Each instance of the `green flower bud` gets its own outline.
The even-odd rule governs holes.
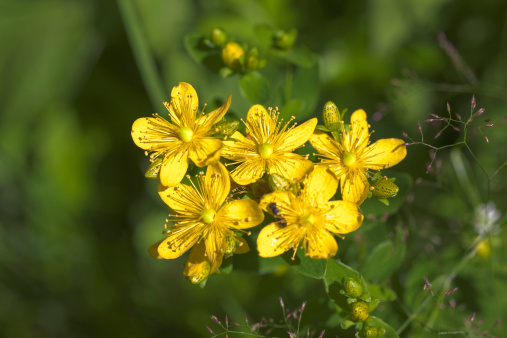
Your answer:
[[[258,69],[259,67],[259,61],[258,57],[254,55],[248,54],[245,59],[245,67],[248,71],[252,71]]]
[[[223,29],[216,27],[218,28],[214,28],[211,33],[211,39],[212,43],[216,46],[221,46],[225,44],[227,39],[227,35]]]
[[[323,117],[324,125],[325,125],[327,129],[331,130],[336,129],[336,126],[332,126],[338,123],[339,124],[341,119],[340,118],[340,114],[338,109],[334,102],[330,101],[329,101],[324,105],[323,112]]]
[[[192,284],[199,284],[205,281],[209,276],[210,271],[211,267],[211,264],[208,262],[203,270],[198,274],[191,276],[189,276],[189,279]]]
[[[375,327],[371,326],[367,326],[363,329],[362,333],[363,337],[368,338],[374,338],[378,337],[378,329]]]
[[[346,281],[345,286],[345,291],[348,296],[356,298],[360,297],[362,295],[363,291],[362,285],[357,281],[351,278]]]
[[[386,334],[386,330],[382,327],[378,327],[377,330],[377,337],[381,337],[385,335]]]
[[[287,191],[291,189],[291,184],[289,180],[278,174],[274,173],[274,174],[269,175],[268,181],[271,191],[281,190],[282,191]]]
[[[215,137],[224,136],[230,137],[238,129],[239,125],[239,121],[222,121],[213,125],[211,129],[212,132]]]
[[[287,50],[291,48],[294,44],[297,38],[297,30],[295,29],[291,29],[291,30],[287,32],[282,30],[279,30],[274,37],[274,45],[278,48],[285,50]]]
[[[399,187],[394,183],[385,178],[381,178],[371,184],[371,191],[374,196],[379,199],[383,199],[393,197],[398,193],[399,189]]]
[[[233,234],[226,234],[226,238],[225,245],[224,255],[226,258],[232,256],[234,252],[236,249],[238,242],[235,235]]]
[[[148,178],[158,179],[160,176],[159,177],[161,165],[164,159],[164,156],[158,156],[158,157],[154,159],[152,163],[149,166],[146,172],[145,173],[145,177]]]
[[[351,318],[357,322],[364,322],[369,316],[369,312],[368,305],[366,302],[362,301],[356,301],[358,302],[354,302],[351,306]]]
[[[241,69],[241,65],[240,58],[245,56],[245,51],[242,46],[235,42],[229,42],[222,48],[222,59],[224,64],[235,71],[239,71]]]

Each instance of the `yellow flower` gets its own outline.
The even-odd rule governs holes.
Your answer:
[[[136,120],[132,127],[132,137],[137,146],[151,153],[150,159],[153,161],[160,156],[164,157],[160,170],[161,183],[165,186],[174,186],[181,182],[187,171],[189,158],[199,167],[206,166],[218,160],[223,146],[222,141],[216,138],[208,137],[210,128],[222,118],[230,106],[230,95],[224,104],[214,111],[206,115],[202,112],[196,120],[196,115],[198,107],[198,98],[194,89],[190,84],[182,82],[172,89],[170,103],[164,103],[169,112],[171,123],[156,114],[151,118],[141,118]]]
[[[394,138],[388,139],[381,139],[370,145],[368,127],[365,110],[357,110],[352,114],[350,130],[347,132],[340,133],[340,140],[337,142],[324,132],[316,131],[310,138],[310,142],[315,149],[319,152],[322,158],[322,163],[328,166],[336,175],[340,180],[342,196],[343,200],[360,204],[364,201],[368,194],[369,188],[368,178],[371,170],[378,170],[388,168],[397,164],[405,158],[407,152],[403,140]]]
[[[241,185],[246,185],[256,181],[263,176],[266,170],[268,174],[276,173],[290,180],[299,180],[313,168],[312,162],[297,154],[291,152],[300,147],[309,139],[317,124],[317,119],[314,118],[297,127],[288,127],[290,121],[282,126],[282,122],[277,122],[279,113],[275,110],[270,110],[269,114],[262,105],[254,105],[249,110],[246,122],[247,138],[237,131],[231,136],[232,140],[224,141],[224,147],[222,151],[222,156],[241,164],[232,171],[231,175],[235,182]]]
[[[346,234],[359,228],[363,220],[363,216],[356,204],[344,201],[329,201],[335,193],[338,187],[338,181],[326,166],[317,165],[303,183],[303,188],[297,196],[288,191],[275,191],[262,197],[260,204],[261,208],[273,215],[277,221],[268,225],[261,230],[257,240],[258,250],[261,257],[271,257],[279,255],[293,248],[295,254],[301,240],[307,256],[316,259],[327,259],[333,256],[338,250],[338,246],[332,234]]]
[[[255,201],[247,199],[234,200],[224,203],[230,189],[229,174],[221,162],[209,166],[205,175],[198,176],[197,185],[189,186],[181,183],[174,187],[165,187],[159,184],[159,195],[175,214],[169,217],[177,223],[169,227],[167,238],[159,243],[157,251],[160,258],[169,259],[177,258],[187,251],[192,248],[190,255],[185,268],[184,274],[196,278],[192,281],[199,282],[205,279],[221,265],[223,256],[248,251],[248,247],[244,239],[236,237],[236,231],[240,231],[260,224],[264,218],[264,214]]]

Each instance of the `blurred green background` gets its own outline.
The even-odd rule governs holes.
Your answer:
[[[474,209],[491,200],[501,214],[500,226],[491,237],[491,255],[473,257],[450,285],[461,287],[455,295],[458,306],[427,314],[439,318],[441,331],[461,331],[472,313],[485,320],[481,327],[500,336],[505,323],[492,327],[497,319],[505,318],[507,305],[499,301],[507,298],[505,232],[501,232],[507,208],[505,170],[492,175],[506,160],[507,70],[507,2],[500,0],[429,0],[297,1],[266,0],[188,1],[163,0],[73,1],[0,1],[0,267],[0,336],[5,337],[164,337],[209,337],[206,326],[212,326],[211,314],[243,323],[245,312],[255,322],[263,316],[281,319],[278,296],[292,309],[309,300],[303,322],[332,336],[349,336],[333,320],[322,283],[284,267],[263,275],[248,270],[212,276],[204,289],[190,284],[182,274],[185,258],[171,261],[151,259],[146,248],[161,238],[167,209],[156,193],[157,181],[143,178],[149,161],[131,140],[130,131],[134,119],[165,110],[155,98],[170,99],[170,88],[182,80],[195,86],[201,104],[232,95],[231,112],[244,117],[251,104],[240,93],[237,75],[223,79],[192,59],[184,48],[184,37],[189,33],[207,34],[215,27],[220,26],[238,40],[256,46],[256,26],[263,25],[278,29],[298,29],[298,42],[319,56],[319,79],[304,90],[317,92],[318,100],[306,108],[319,118],[323,103],[331,99],[341,108],[366,109],[375,132],[371,138],[401,137],[401,130],[419,140],[417,122],[430,118],[429,114],[446,115],[446,102],[462,116],[469,117],[472,94],[487,112],[474,125],[483,126],[486,117],[496,126],[482,129],[490,139],[487,144],[477,127],[469,131],[470,145],[492,180],[488,179],[462,146],[452,156],[450,151],[440,151],[432,173],[425,175],[429,149],[422,146],[408,147],[408,157],[394,170],[409,173],[416,183],[405,195],[409,199],[394,216],[367,222],[357,233],[340,242],[339,258],[360,271],[367,255],[381,241],[391,238],[397,226],[408,233],[407,251],[399,265],[382,283],[394,289],[399,299],[378,309],[376,314],[397,329],[415,308],[426,277],[432,280],[456,267],[477,235],[473,225]],[[163,91],[145,87],[126,28],[140,31]],[[438,126],[423,123],[426,142],[439,146],[459,141],[460,133],[450,130],[434,141]],[[285,66],[265,55],[269,66],[259,71],[269,78],[272,91],[279,88]],[[443,32],[457,50],[466,66],[460,68],[439,44],[438,35]],[[402,336],[433,336],[435,331],[423,331],[425,317],[403,331]],[[133,7],[138,26],[121,18],[120,6]]]

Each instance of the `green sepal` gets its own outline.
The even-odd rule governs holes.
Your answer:
[[[390,205],[388,200],[384,198],[379,199],[377,200],[382,203],[387,206],[388,206]]]
[[[369,302],[368,303],[369,312],[371,312],[377,308],[381,301],[379,300],[381,299],[374,299]]]
[[[347,329],[356,324],[354,323],[356,322],[354,322],[350,320],[346,319],[347,320],[342,321],[340,325],[342,329]]]
[[[317,124],[316,129],[319,130],[326,132],[330,132],[330,130],[325,127],[327,126],[323,125],[318,125]]]

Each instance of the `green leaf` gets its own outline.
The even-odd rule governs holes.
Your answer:
[[[239,81],[242,95],[252,103],[255,104],[263,104],[268,100],[269,96],[269,87],[266,78],[257,71],[254,71],[249,73],[242,76]]]
[[[285,89],[287,101],[295,99],[301,100],[303,103],[300,111],[297,116],[299,120],[305,119],[311,117],[313,114],[319,98],[320,87],[319,76],[319,65],[317,61],[309,68],[299,67],[295,69],[291,83],[290,80],[286,85]]]
[[[307,68],[311,68],[316,62],[316,56],[309,49],[304,46],[294,46],[293,48],[287,51],[275,49],[272,49],[272,54],[284,60],[297,66]]]
[[[330,130],[324,125],[318,125],[317,124],[316,129],[319,130],[326,132],[330,132]]]
[[[341,294],[340,290],[344,289],[345,283],[349,278],[357,279],[361,278],[359,272],[344,264],[333,259],[327,260],[326,270],[324,278],[325,283],[326,291],[331,299],[341,308],[345,310],[349,308],[347,301],[347,297]],[[366,293],[367,287],[363,281],[363,289]]]
[[[401,264],[405,256],[406,247],[401,230],[398,230],[396,238],[394,241],[388,240],[377,245],[370,254],[362,268],[363,276],[367,279],[381,283],[395,272]]]
[[[207,68],[213,72],[219,73],[221,68],[224,66],[221,56],[221,50],[218,48],[211,48],[205,43],[206,39],[203,35],[199,34],[190,34],[185,37],[185,46],[187,51],[194,60],[198,63],[203,64]]]
[[[397,334],[395,329],[381,319],[377,317],[373,316],[370,316],[371,320],[368,324],[370,326],[381,327],[385,329],[385,335],[382,336],[382,338],[399,338],[398,334]]]
[[[377,298],[383,301],[393,301],[397,299],[397,296],[395,292],[390,288],[389,287],[376,284],[368,284],[368,291],[373,298]]]
[[[325,274],[326,270],[326,264],[327,260],[321,259],[313,259],[306,256],[304,250],[299,249],[296,254],[293,261],[292,258],[292,253],[288,253],[282,256],[288,264],[292,266],[298,271],[304,275],[314,278],[319,279],[323,278]]]
[[[297,116],[304,104],[305,103],[301,100],[297,99],[293,99],[287,103],[282,107],[281,112],[283,112],[284,117],[287,116]]]

